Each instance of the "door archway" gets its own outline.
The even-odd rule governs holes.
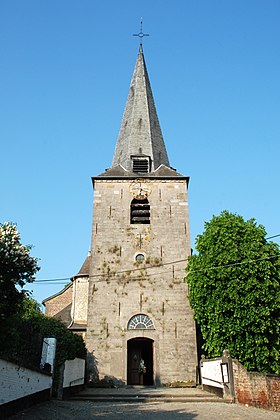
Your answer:
[[[154,363],[153,346],[154,342],[152,339],[139,337],[140,338],[134,338],[127,341],[127,385],[144,385],[148,386],[154,384]]]

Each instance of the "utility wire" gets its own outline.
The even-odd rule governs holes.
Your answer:
[[[152,266],[148,266],[135,268],[125,270],[117,271],[119,272],[114,272],[114,274],[118,274],[129,273],[145,269],[152,269],[159,266],[163,266],[176,264],[181,262],[185,262],[189,259],[187,258],[185,259],[183,259],[171,262],[164,263]],[[65,278],[49,279],[44,279],[36,280],[36,282],[43,282],[54,281],[69,280],[70,278],[77,277],[76,275],[69,277]],[[102,274],[97,274],[89,277],[98,277],[106,275],[103,272]],[[109,274],[107,273],[106,273],[107,276]]]
[[[210,270],[213,270],[221,268],[227,268],[233,266],[235,266],[257,262],[271,259],[278,258],[280,257],[280,254],[276,254],[271,256],[255,259],[251,260],[247,260],[234,263],[232,263],[224,265],[210,267],[206,267],[202,269],[198,270],[192,270],[187,272],[189,275],[189,273],[193,273]]]
[[[275,235],[270,237],[265,238],[267,239],[271,239],[277,237],[279,237],[280,235],[280,234]]]
[[[64,284],[62,283],[57,283],[63,281],[67,281],[76,276],[72,276],[70,277],[59,278],[45,279],[41,279],[35,280],[34,284],[35,283],[43,283],[47,282],[50,284]],[[264,260],[262,259],[257,259],[255,260],[232,263],[227,265],[223,265],[214,267],[207,267],[203,269],[196,271],[195,272],[199,272],[204,271],[208,269],[211,270],[220,268],[224,268],[237,265],[244,264],[251,262],[255,262],[257,261]],[[112,275],[120,274],[129,273],[145,269],[151,269],[156,267],[154,266],[149,266],[144,268],[142,267],[137,268],[128,270],[124,270],[117,272],[111,274]],[[160,266],[173,265],[178,263],[185,262],[189,259],[187,258],[185,259],[179,260],[161,264],[158,265]],[[99,277],[104,277],[105,274],[98,274],[90,276],[89,275],[90,278]],[[266,257],[264,259],[269,259],[275,258],[280,255],[275,254],[277,255]],[[280,236],[280,234],[278,234],[266,238],[267,240],[270,239]],[[110,276],[109,272],[105,275]],[[152,274],[153,276],[158,274]],[[195,271],[192,271],[188,273],[190,273]],[[174,270],[177,271],[179,270]],[[161,274],[163,273],[158,273]]]
[[[105,273],[88,276],[90,278],[96,278],[96,282],[101,282],[108,281],[108,279],[113,280],[119,280],[119,277],[116,277],[120,274],[130,273],[132,272],[154,268],[161,267],[165,265],[175,264],[175,263],[187,261],[187,259],[182,259],[184,260],[180,260],[155,266],[145,267],[129,270],[125,270],[117,272],[110,273]],[[213,270],[241,265],[267,260],[277,258],[279,258],[280,256],[279,254],[269,256],[250,260],[241,261],[233,263],[223,265],[215,266],[205,267],[201,269],[188,271],[187,274],[201,272],[209,270]],[[132,277],[133,280],[140,280],[144,278],[142,277],[147,277],[160,275],[167,274],[169,271],[163,271],[159,272],[149,274],[147,273],[141,276]],[[48,282],[48,284],[64,284],[62,283],[55,283],[54,280],[70,280],[70,276],[69,278],[57,279],[36,280],[35,283],[43,283]],[[181,273],[182,269],[174,269],[170,274],[180,271]]]

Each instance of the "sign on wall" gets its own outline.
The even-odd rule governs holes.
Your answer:
[[[224,374],[223,376],[222,365],[222,361],[223,360],[219,359],[217,360],[213,360],[201,361],[200,364],[201,372],[202,384],[205,385],[221,388],[223,388],[224,380],[226,375],[225,368],[223,366]]]

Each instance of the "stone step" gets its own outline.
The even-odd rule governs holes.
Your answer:
[[[159,398],[153,397],[146,398],[140,397],[139,398],[133,397],[114,397],[110,398],[102,397],[98,397],[94,398],[90,397],[73,397],[69,400],[83,401],[87,401],[104,402],[102,403],[108,402],[113,403],[111,402],[128,403],[143,403],[160,402],[173,403],[171,402],[178,403],[178,402],[185,403],[192,403],[194,402],[199,403],[204,402],[210,403],[217,402],[222,403],[227,401],[219,398],[196,398],[192,397],[188,398],[180,397],[174,397],[170,398],[158,397]]]
[[[128,394],[116,395],[112,394],[100,395],[95,395],[91,393],[83,393],[76,395],[69,398],[71,400],[89,401],[102,402],[118,402],[135,403],[158,402],[216,402],[224,402],[224,400],[220,398],[215,395],[203,395],[199,394],[185,395],[156,394],[148,394],[134,395]]]

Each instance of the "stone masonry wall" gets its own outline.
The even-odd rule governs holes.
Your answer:
[[[73,323],[82,324],[86,324],[87,322],[88,297],[88,277],[78,277],[74,280],[73,285],[73,294],[72,313],[72,317]]]
[[[242,404],[276,411],[280,411],[280,376],[272,375],[267,375],[262,373],[252,372],[248,372],[238,361],[234,360],[233,363],[234,385],[235,391],[235,397],[237,402]]]
[[[154,340],[154,377],[158,383],[166,383],[174,381],[195,381],[197,363],[195,326],[187,295],[187,286],[183,281],[187,259],[190,254],[188,211],[186,180],[153,180],[149,182],[152,191],[149,200],[151,211],[151,224],[130,224],[130,205],[132,198],[129,192],[130,180],[120,181],[99,180],[95,182],[95,187],[91,258],[88,310],[88,325],[86,341],[87,347],[92,356],[100,378],[110,376],[126,382],[127,376],[127,341],[131,338],[142,336]],[[140,313],[148,315],[155,324],[155,330],[127,330],[127,324],[131,317]],[[139,253],[144,254],[146,260],[142,263],[135,262],[135,256]]]

